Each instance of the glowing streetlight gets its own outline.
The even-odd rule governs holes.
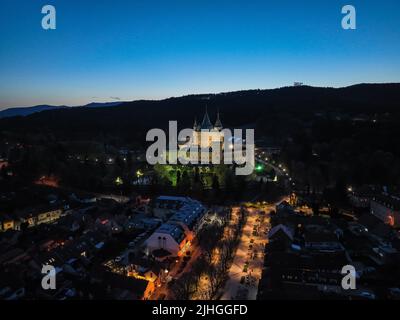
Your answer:
[[[123,184],[123,181],[121,177],[117,177],[115,181],[115,183],[118,187],[119,186]]]
[[[139,178],[144,175],[143,174],[141,171],[141,170],[137,170],[136,173],[137,177]]]

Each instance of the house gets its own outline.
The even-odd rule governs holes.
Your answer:
[[[130,261],[130,266],[128,271],[128,275],[133,277],[146,280],[158,284],[161,277],[161,265],[157,262],[153,261],[143,258],[135,258]]]
[[[348,264],[349,260],[344,252],[329,253],[304,254],[292,252],[271,252],[265,262],[265,271],[263,277],[264,278],[259,289],[259,297],[265,296],[269,293],[273,293],[273,298],[279,297],[289,299],[302,299],[307,298],[306,291],[304,297],[298,294],[300,289],[312,289],[314,298],[323,295],[330,294],[343,295],[341,284],[342,277],[341,272],[342,267]]]
[[[158,227],[162,224],[162,220],[154,218],[149,218],[143,217],[145,218],[138,219],[138,221],[135,219],[131,219],[134,221],[130,221],[127,225],[128,228],[136,228],[148,230],[153,230]]]
[[[190,209],[200,210],[204,209],[199,201],[197,201],[188,197],[170,196],[161,196],[156,198],[153,204],[153,215],[164,220],[165,221],[169,219],[172,215],[181,210],[192,210]]]
[[[334,252],[343,251],[344,249],[342,245],[338,240],[337,236],[330,232],[306,232],[304,238],[304,243],[305,249],[313,251],[324,252]]]
[[[15,230],[16,222],[15,224],[15,219],[10,216],[6,214],[0,214],[0,232],[4,232],[8,230]]]
[[[64,207],[60,205],[48,205],[44,206],[31,208],[26,209],[17,213],[18,216],[21,223],[28,223],[29,227],[37,226],[41,224],[47,224],[56,222],[61,217],[64,210]]]
[[[271,229],[268,234],[268,238],[269,240],[270,246],[277,247],[281,248],[281,249],[290,247],[294,239],[294,232],[293,228],[290,227],[283,224],[279,224]]]
[[[369,208],[371,199],[372,199],[375,192],[371,187],[367,186],[362,186],[362,187],[355,189],[349,189],[351,190],[348,195],[350,203],[356,208]]]
[[[103,214],[98,218],[96,220],[96,226],[101,230],[103,230],[110,233],[115,234],[121,233],[123,230],[123,228],[120,223],[117,222],[117,217],[113,216],[109,214]]]
[[[164,249],[155,253],[164,254],[168,252],[173,256],[181,256],[190,246],[191,242],[196,235],[201,225],[207,209],[198,201],[185,197],[179,197],[161,196],[156,199],[155,208],[155,214],[158,214],[158,217],[164,219],[168,216],[169,220],[158,228],[146,241],[146,245],[149,252],[161,249]]]
[[[38,262],[40,265],[49,264],[60,267],[71,261],[71,259],[82,259],[88,262],[95,256],[104,245],[106,240],[106,236],[99,232],[95,231],[88,231],[83,233],[83,235],[76,239],[72,239],[66,242],[62,247],[58,247],[54,249],[49,252],[41,252],[38,258]]]
[[[276,211],[277,213],[285,211],[285,212],[289,212],[294,213],[294,209],[287,201],[283,201],[276,206]]]
[[[153,215],[156,217],[163,219],[165,221],[182,207],[186,202],[188,198],[184,197],[163,196],[159,196],[154,202],[153,207]]]
[[[185,231],[185,233],[189,239],[191,241],[197,233],[200,226],[201,226],[206,210],[199,202],[191,202],[193,203],[187,204],[183,207],[168,220],[168,224],[169,223],[179,224]]]
[[[72,232],[73,233],[79,230],[83,225],[83,221],[82,217],[79,216],[79,214],[71,213],[70,215],[66,216],[59,220],[58,224],[59,228],[68,232]]]
[[[400,197],[392,195],[385,193],[380,195],[374,196],[371,200],[371,205],[370,210],[371,214],[375,216],[382,221],[387,224],[395,228],[400,228]]]
[[[75,201],[79,203],[86,204],[92,204],[96,203],[97,199],[97,197],[93,195],[87,194],[77,194],[73,193],[74,194],[71,194],[70,198]]]
[[[131,277],[124,276],[119,274],[113,273],[102,268],[97,268],[96,272],[93,272],[92,277],[92,282],[99,283],[106,288],[109,297],[118,300],[148,300],[154,292],[155,286],[153,282],[142,279]]]
[[[163,249],[168,252],[169,252],[171,256],[181,256],[186,250],[190,245],[190,241],[186,237],[184,229],[178,224],[173,224],[165,223],[156,230],[146,241],[146,246],[148,251],[152,252],[159,249]]]
[[[386,244],[385,246],[384,244],[375,247],[369,252],[368,257],[378,265],[383,266],[381,265],[389,264],[395,260],[399,255],[398,251],[390,245]]]

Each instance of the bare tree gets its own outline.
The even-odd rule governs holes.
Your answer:
[[[177,300],[189,300],[193,294],[196,290],[196,287],[197,283],[191,273],[185,273],[172,285],[171,289],[174,295]]]

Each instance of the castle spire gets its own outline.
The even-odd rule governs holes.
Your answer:
[[[197,122],[197,117],[195,117],[194,122],[193,128],[196,132],[199,128],[199,126]]]
[[[222,127],[222,123],[220,119],[220,114],[218,109],[217,116],[217,117],[214,127],[215,128],[219,130],[222,130],[223,126]]]
[[[207,107],[207,105],[206,104],[206,109],[201,126],[201,129],[209,130],[213,128],[212,124],[209,118]]]

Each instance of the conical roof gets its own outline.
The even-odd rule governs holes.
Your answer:
[[[222,123],[220,120],[220,115],[218,111],[217,116],[217,117],[214,127],[218,129],[222,129],[223,128]]]
[[[193,129],[196,130],[200,129],[199,128],[199,126],[197,122],[197,118],[195,118],[194,121]]]
[[[210,120],[208,113],[207,108],[206,109],[205,114],[203,118],[202,124],[201,125],[201,129],[204,129],[209,130],[213,128],[213,126]]]

